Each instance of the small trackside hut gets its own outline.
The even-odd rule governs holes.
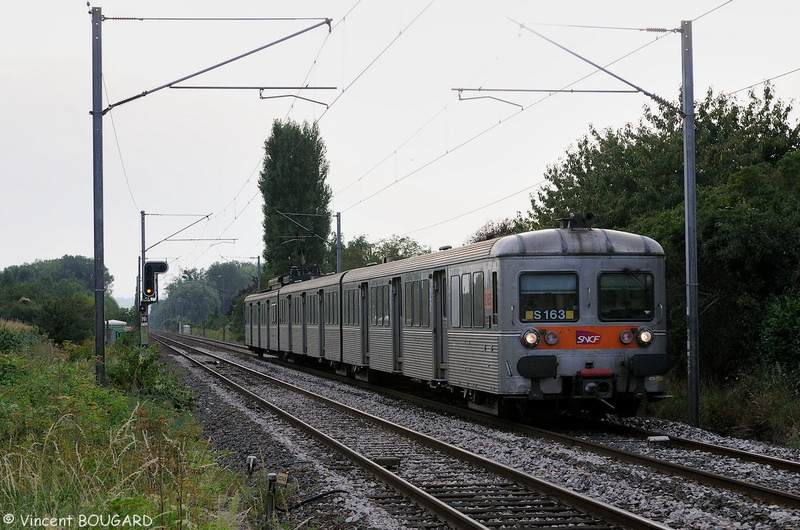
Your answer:
[[[641,400],[667,398],[664,376],[667,369],[664,255],[661,245],[646,236],[593,228],[583,216],[572,215],[556,229],[534,231],[320,277],[274,282],[268,291],[248,296],[245,302],[246,344],[256,351],[319,360],[362,379],[375,372],[396,374],[461,393],[472,408],[496,414],[567,410],[634,415]]]

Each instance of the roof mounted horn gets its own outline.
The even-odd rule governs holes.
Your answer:
[[[589,212],[584,215],[573,213],[567,218],[561,218],[557,219],[558,223],[558,228],[563,229],[568,229],[572,230],[577,229],[590,229],[595,217],[593,213]]]

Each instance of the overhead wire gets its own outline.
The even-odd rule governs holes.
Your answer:
[[[321,120],[330,108],[388,51],[397,41],[433,4],[436,0],[430,0],[416,16],[375,56],[371,62],[364,67],[361,71],[342,91],[327,107],[325,111],[316,120],[317,123]],[[343,22],[362,1],[358,0],[341,19],[331,26],[331,30],[321,46],[304,81],[308,80],[325,45],[331,32]],[[249,206],[260,194],[260,190],[250,198],[245,207]],[[236,218],[221,232],[220,236],[225,234],[230,227],[235,223]],[[209,247],[196,259],[200,259],[210,248],[210,245]],[[252,177],[252,174],[242,188],[242,190]],[[294,104],[289,109],[290,113]],[[241,193],[241,189],[237,196]]]
[[[455,147],[434,158],[380,189],[343,210],[347,211],[377,195],[428,167],[453,152],[474,141],[520,114],[524,111],[542,103],[555,94],[550,94],[536,101],[469,138]],[[363,76],[414,22],[433,4],[434,0],[431,0],[413,20],[351,81],[320,116],[316,121],[320,121],[335,102]],[[443,112],[448,108],[445,106],[424,123],[421,127],[363,175],[340,190],[334,193],[333,197],[343,192],[366,177],[393,156]],[[543,181],[465,213],[407,233],[414,233],[452,221],[498,203],[524,191],[541,185]],[[608,67],[648,47],[667,35],[660,35],[652,41],[637,48],[606,65]],[[304,82],[308,79],[316,66],[317,61],[328,40],[329,32],[322,44],[306,76]],[[644,31],[651,30],[651,28],[634,28],[570,25],[574,27],[584,27],[598,29],[622,29]],[[230,207],[248,184],[256,170],[254,170],[234,198],[219,215]],[[693,19],[698,20],[733,1],[729,0]],[[360,4],[360,0],[330,29],[337,27]],[[565,86],[562,91],[601,71],[597,70]],[[260,192],[256,192],[250,199],[242,210],[246,209],[258,196]],[[233,221],[221,232],[220,236],[225,234],[238,218],[236,214]],[[799,70],[797,69],[770,79],[775,79]],[[287,112],[287,118],[294,107],[294,101]],[[209,246],[198,259],[208,251]],[[739,90],[751,88],[757,84]]]
[[[402,236],[407,235],[425,230],[439,226],[466,216],[499,203],[508,199],[516,196],[524,192],[540,186],[546,182],[546,180],[541,180],[539,182],[516,191],[503,197],[468,211],[430,225],[400,234]]]
[[[141,211],[135,199],[128,176],[124,160],[121,149],[119,138],[112,113],[111,118],[112,129],[114,136],[123,175],[131,200],[137,212]],[[110,100],[104,75],[102,78],[102,83],[106,98],[107,101],[111,101]]]
[[[360,4],[362,0],[358,0],[343,16],[332,25],[330,30],[323,41],[303,81],[300,85],[304,86],[307,82],[315,68],[320,57],[333,31],[341,24],[345,22],[347,18],[356,8]],[[288,119],[288,117],[294,108],[295,101],[293,101],[290,106],[284,119]]]
[[[498,126],[514,118],[524,111],[545,101],[555,94],[551,93],[535,102],[487,128],[453,148],[400,178],[395,180],[387,185],[343,210],[345,212],[390,188],[455,151],[477,139]],[[655,31],[664,33],[653,40],[637,48],[603,67],[606,68],[613,65],[646,48],[670,34],[672,30],[657,28],[638,28],[599,26],[566,25],[546,24],[547,25],[594,29],[616,29],[646,31],[650,32]],[[381,164],[387,160],[409,141],[410,137],[380,162],[357,180],[352,182],[333,196],[342,192],[361,180],[371,173]],[[559,89],[565,90],[588,78],[602,71],[598,69]],[[727,1],[696,17],[691,20],[696,21],[720,9],[734,0]],[[791,71],[778,77],[795,72]]]
[[[554,93],[550,93],[527,106],[502,119],[499,120],[487,128],[468,138],[454,147],[449,149],[420,166],[369,195],[359,200],[341,211],[344,213],[381,193],[403,181],[481,137],[500,126],[517,117],[525,111],[538,105],[553,97]],[[613,65],[646,48],[670,34],[658,35],[654,40],[653,40],[639,47],[611,62],[605,65],[606,68]],[[600,70],[594,70],[588,74],[566,85],[558,90],[566,90],[592,76],[600,72]]]
[[[429,229],[453,221],[470,214],[503,201],[527,190],[540,186],[547,181],[542,179],[542,181],[487,204],[464,213],[430,225],[401,234],[399,235],[406,235]],[[591,29],[615,29],[645,31],[656,31],[666,33],[658,37],[653,41],[632,51],[624,56],[606,66],[610,66],[620,61],[663,38],[671,30],[663,30],[659,28],[635,28],[619,27],[597,26],[573,25],[551,24],[538,24],[542,25],[582,28]],[[800,67],[788,72],[738,90],[732,93],[739,92],[790,74],[795,72],[800,71]],[[693,21],[699,20],[733,1],[729,0],[693,19]],[[597,70],[569,85],[567,87],[571,86],[601,71]],[[552,94],[536,102],[528,107],[535,105],[554,94]],[[367,172],[367,174],[374,170],[374,167]],[[375,193],[380,193],[383,189]]]
[[[436,0],[431,0],[405,27],[399,31],[395,38],[391,40],[377,56],[345,87],[343,88],[341,93],[328,106],[328,107],[320,116],[316,121],[319,122],[327,113],[334,104],[367,72],[391,47],[433,4]]]
[[[299,86],[304,86],[311,75],[321,54],[329,40],[332,31],[338,27],[356,8],[360,4],[362,0],[358,0],[346,13],[343,17],[330,26],[330,30],[326,35],[303,81]],[[256,165],[242,186],[233,198],[221,211],[214,215],[214,219],[224,214],[233,204],[235,209],[235,203],[237,199],[248,185],[262,164],[263,158],[261,158]],[[257,190],[238,213],[234,210],[234,219],[222,231],[218,237],[224,235],[239,218],[244,211],[260,194],[260,190]],[[201,258],[213,245],[209,245],[195,260],[195,262]],[[294,100],[288,109],[286,117],[288,117],[294,107]],[[197,249],[195,248],[192,253]]]
[[[800,68],[797,68],[770,78],[757,83],[752,84],[734,91],[730,94],[735,94],[755,87],[761,85],[800,71]]]

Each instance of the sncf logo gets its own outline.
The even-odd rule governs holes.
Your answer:
[[[578,330],[576,333],[576,342],[578,345],[585,344],[595,344],[599,343],[601,339],[601,335],[593,332]]]

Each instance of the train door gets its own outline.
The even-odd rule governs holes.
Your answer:
[[[244,315],[246,327],[245,330],[245,335],[244,339],[248,346],[253,346],[253,304],[248,304],[245,311]]]
[[[292,317],[295,315],[292,315],[292,295],[286,296],[286,344],[285,351],[290,352],[294,351],[292,348],[293,343],[292,342]]]
[[[262,347],[261,335],[262,313],[262,306],[261,301],[256,303],[256,309],[255,314],[251,314],[251,339],[255,335],[256,341],[255,343],[258,349]]]
[[[307,341],[307,320],[306,293],[302,293],[300,299],[300,309],[299,307],[300,314],[298,315],[301,323],[301,332],[302,336],[301,341],[301,350],[304,354],[308,352]]]
[[[325,359],[325,322],[323,310],[324,290],[320,289],[317,293],[316,300],[317,307],[316,308],[316,320],[318,328],[319,340],[319,354],[321,358]]]
[[[369,366],[369,329],[370,319],[368,294],[369,292],[368,283],[364,282],[359,286],[360,314],[361,352],[361,363]]]
[[[434,271],[433,278],[432,292],[433,304],[433,317],[432,321],[434,338],[434,378],[443,380],[447,380],[448,355],[447,340],[447,334],[448,320],[446,307],[447,297],[447,275],[445,270]]]
[[[245,335],[244,339],[246,344],[249,346],[253,346],[253,304],[249,304],[245,306],[244,320],[245,318]]]
[[[402,302],[401,277],[392,278],[390,290],[390,321],[392,337],[393,369],[396,372],[402,372],[403,355],[402,344],[402,326],[403,322],[402,311]]]
[[[270,312],[272,309],[272,304],[270,304],[269,300],[264,300],[264,307],[262,317],[264,318],[263,322],[264,326],[264,349],[269,351],[270,347],[270,341],[269,343],[270,335]]]

